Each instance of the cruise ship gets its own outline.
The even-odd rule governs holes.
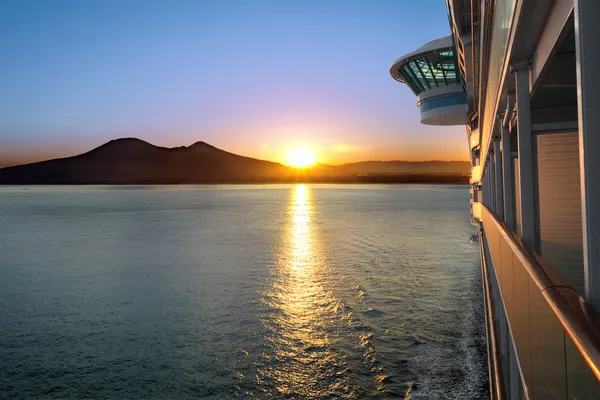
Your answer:
[[[471,221],[475,225],[479,242],[486,320],[491,399],[600,399],[600,163],[600,0],[446,0],[451,35],[434,40],[395,61],[390,70],[392,76],[415,93],[422,123],[429,125],[465,125],[471,163],[470,184]]]

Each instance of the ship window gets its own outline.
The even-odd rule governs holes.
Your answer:
[[[455,56],[453,49],[446,49],[446,50],[427,54],[418,59],[413,59],[397,71],[418,96],[423,91],[433,88],[452,84],[459,83],[459,77],[457,71],[457,66]]]
[[[431,60],[430,62],[429,58],[425,58],[426,64],[427,62],[427,67],[429,70],[433,78],[434,82],[437,86],[444,85],[445,83],[443,77],[442,71],[440,70],[435,70],[432,65]]]
[[[404,67],[403,69],[399,71],[402,76],[406,82],[411,88],[415,93],[417,95],[422,92],[422,89],[413,78],[406,70]]]
[[[421,70],[429,86],[433,88],[438,86],[437,81],[434,76],[432,71],[430,70],[429,65],[426,60],[427,59],[419,59],[421,60],[416,60],[416,62],[418,66]]]
[[[403,69],[404,75],[410,78],[412,85],[411,85],[417,94],[418,94],[425,90],[424,86],[419,79],[412,69],[407,65],[403,67]]]
[[[418,80],[425,90],[430,88],[430,86],[427,81],[422,71],[419,67],[415,61],[411,61],[408,65],[416,78]]]

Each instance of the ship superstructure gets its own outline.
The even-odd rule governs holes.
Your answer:
[[[465,125],[472,168],[470,182],[472,223],[477,227],[480,245],[492,399],[600,399],[600,219],[600,57],[600,0],[447,0],[451,35],[430,42],[397,60],[390,69],[393,78],[409,86],[418,99],[422,123],[430,125]]]

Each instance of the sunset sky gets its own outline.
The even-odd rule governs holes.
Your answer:
[[[450,34],[444,0],[287,1],[283,0],[161,0],[4,0],[0,4],[0,165],[76,154],[118,137],[137,137],[157,145],[169,147],[187,145],[202,140],[231,152],[281,162],[293,147],[308,147],[320,162],[335,164],[363,160],[467,160],[467,145],[464,127],[431,127],[420,125],[416,98],[409,88],[391,79],[388,70],[394,60],[430,40]]]

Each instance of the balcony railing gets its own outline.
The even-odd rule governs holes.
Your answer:
[[[523,245],[520,239],[515,235],[485,207],[481,205],[481,219],[484,229],[484,247],[491,263],[486,279],[489,283],[491,292],[497,294],[494,299],[496,314],[495,318],[496,330],[499,336],[502,370],[506,384],[506,393],[515,393],[514,380],[507,376],[518,373],[519,391],[524,389],[530,399],[600,399],[600,320],[597,313],[583,298],[536,255]],[[516,357],[511,357],[511,353],[516,353]]]

